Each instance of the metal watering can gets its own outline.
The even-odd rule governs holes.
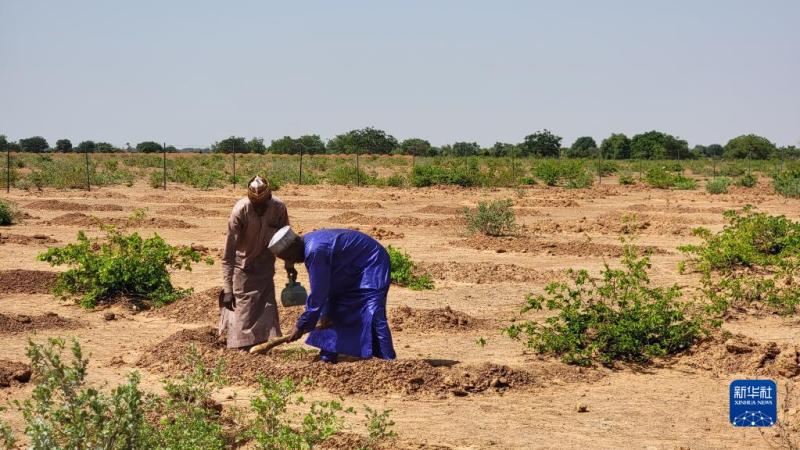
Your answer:
[[[307,291],[300,283],[296,281],[296,274],[290,274],[285,287],[281,292],[281,302],[284,307],[301,306],[305,305],[307,297]]]

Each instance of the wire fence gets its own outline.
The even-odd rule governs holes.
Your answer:
[[[257,154],[237,152],[235,146],[230,153],[85,153],[6,153],[6,164],[3,183],[8,193],[13,188],[27,189],[47,187],[92,189],[98,187],[120,184],[132,185],[139,180],[145,179],[151,187],[166,190],[170,184],[180,184],[206,189],[222,187],[227,184],[235,188],[257,174],[268,177],[277,184],[317,184],[323,182],[342,185],[413,186],[437,184],[455,184],[464,186],[517,187],[541,182],[548,185],[566,182],[571,187],[584,187],[635,174],[640,181],[653,168],[663,168],[675,172],[686,172],[703,177],[734,176],[755,172],[772,177],[798,165],[796,160],[785,158],[783,152],[770,160],[731,160],[716,158],[663,160],[619,160],[604,158],[600,151],[595,158],[573,159],[532,158],[513,155],[506,157],[430,157],[403,155],[345,154]],[[419,182],[423,176],[429,176],[428,182]]]

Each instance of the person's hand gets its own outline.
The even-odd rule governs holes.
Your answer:
[[[303,330],[299,329],[300,328],[295,328],[292,333],[289,337],[288,342],[292,342],[296,341],[301,338],[303,334]]]
[[[288,278],[293,282],[295,282],[297,278],[298,273],[293,264],[287,264],[285,267],[287,274]]]
[[[330,328],[333,324],[329,317],[327,316],[321,316],[317,326],[317,328],[324,329]]]
[[[231,311],[234,311],[236,306],[235,301],[235,297],[232,292],[226,292],[222,291],[219,296],[219,308],[225,308]]]

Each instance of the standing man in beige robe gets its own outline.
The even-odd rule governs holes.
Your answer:
[[[223,291],[219,298],[220,314],[219,333],[227,333],[227,347],[247,350],[252,346],[281,335],[273,278],[275,270],[275,257],[268,249],[268,245],[275,232],[289,223],[285,203],[272,195],[268,181],[257,175],[248,184],[248,196],[238,201],[233,208],[230,216],[222,266],[223,272]],[[294,270],[292,266],[287,266],[287,271]]]

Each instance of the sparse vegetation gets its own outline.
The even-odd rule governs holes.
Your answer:
[[[150,305],[159,306],[169,303],[188,294],[191,290],[175,289],[170,280],[169,270],[191,270],[191,264],[201,261],[201,255],[189,247],[174,247],[168,244],[158,235],[145,239],[137,233],[126,235],[114,229],[108,229],[105,240],[90,240],[83,231],[78,233],[77,242],[63,247],[54,247],[39,255],[38,259],[54,266],[68,265],[72,268],[59,274],[54,294],[62,296],[80,296],[79,303],[83,306],[89,308],[120,295],[129,296],[133,301],[145,302]],[[214,262],[207,258],[206,263]]]
[[[728,192],[728,188],[731,184],[731,180],[727,178],[722,177],[720,178],[716,178],[709,180],[706,184],[706,191],[712,194],[723,194]]]
[[[12,204],[0,199],[0,226],[5,226],[13,224],[15,222],[17,214],[15,209]]]
[[[786,197],[796,198],[800,197],[800,169],[796,168],[779,173],[774,176],[773,183],[775,190],[780,194]]]
[[[429,290],[434,288],[434,284],[430,275],[426,274],[418,274],[416,265],[408,254],[399,249],[389,245],[387,248],[391,262],[391,278],[392,282],[400,286],[407,287],[413,290]]]
[[[480,201],[475,209],[465,208],[464,212],[467,224],[467,230],[471,233],[481,233],[490,236],[501,236],[514,234],[517,230],[516,217],[513,207],[513,201],[506,199],[486,202]]]
[[[754,187],[757,183],[757,178],[752,172],[748,172],[737,180],[735,184],[738,186],[743,187],[750,188]]]
[[[667,168],[658,166],[650,169],[647,172],[644,179],[647,184],[653,187],[663,189],[674,188],[684,190],[696,189],[696,182],[692,179],[675,172],[667,169],[675,169],[675,167]]]
[[[650,264],[649,256],[638,257],[632,247],[627,246],[622,261],[623,269],[613,269],[606,264],[599,278],[592,278],[586,270],[568,270],[569,283],[557,282],[547,286],[544,294],[528,296],[523,311],[540,310],[544,307],[557,313],[542,324],[530,320],[513,324],[504,330],[512,339],[524,339],[525,344],[540,353],[560,356],[565,363],[590,366],[594,361],[611,365],[614,361],[647,362],[656,357],[678,353],[688,348],[704,335],[706,322],[700,315],[692,315],[685,304],[680,302],[682,295],[681,288],[676,285],[666,288],[652,285],[647,274]]]

